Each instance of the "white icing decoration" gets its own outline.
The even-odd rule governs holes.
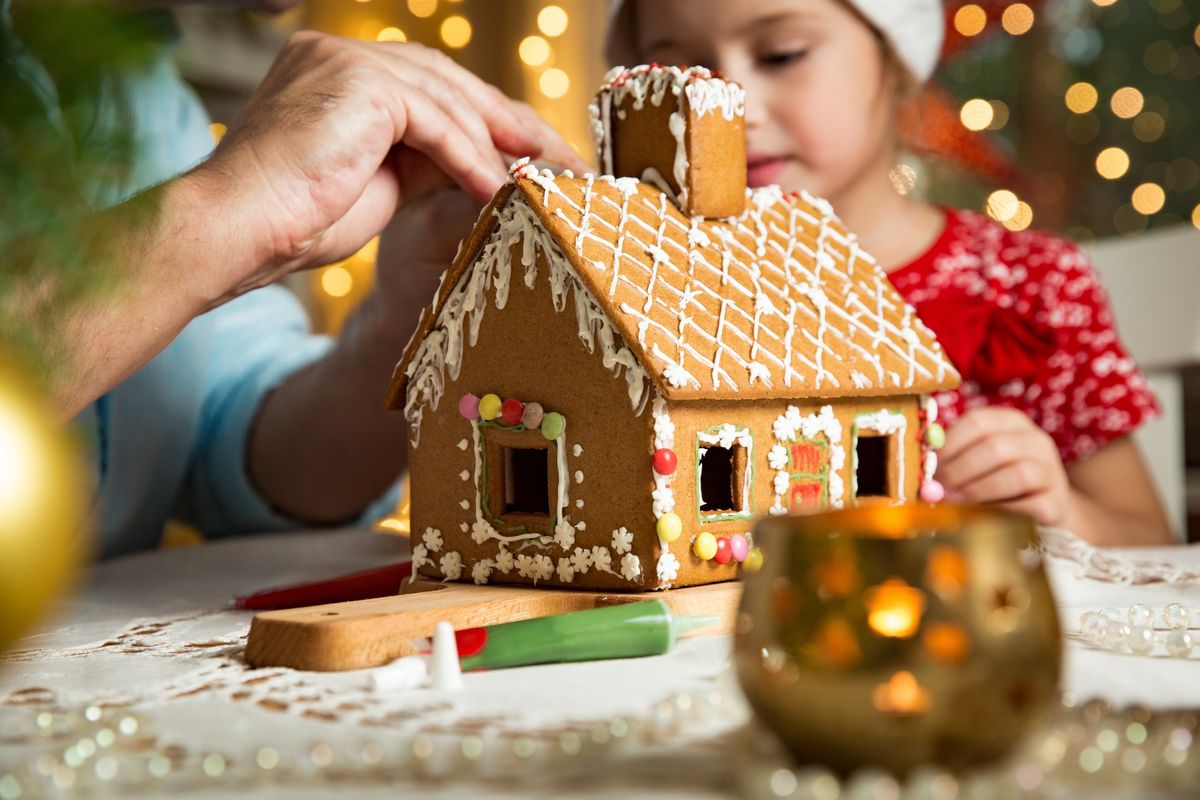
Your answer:
[[[786,443],[794,443],[800,438],[815,440],[817,436],[824,436],[829,445],[829,461],[827,473],[827,490],[830,508],[841,508],[844,500],[844,483],[842,472],[845,465],[845,448],[842,438],[842,425],[830,405],[823,405],[817,413],[804,415],[797,406],[789,406],[786,411],[773,422],[772,431],[777,443],[776,447],[786,448]],[[790,475],[786,460],[783,467],[771,467],[777,470],[773,480],[774,502],[768,512],[773,515],[785,514],[789,511],[783,499],[790,489]]]
[[[592,566],[592,553],[590,549],[577,547],[571,557],[572,563],[575,571],[581,574],[586,574]]]
[[[514,565],[514,558],[511,552],[502,545],[497,552],[495,560],[496,566],[502,573],[506,574],[510,572]]]
[[[429,552],[435,553],[440,551],[443,545],[443,538],[440,530],[428,526],[423,533],[422,540],[425,546]]]
[[[465,510],[470,509],[470,502],[465,499],[460,501],[459,505]]]
[[[788,463],[788,450],[782,444],[775,444],[768,453],[768,463],[771,469],[778,470],[786,470]]]
[[[469,444],[468,440],[464,437],[457,445],[458,449],[465,451]]]
[[[427,548],[422,544],[417,544],[412,547],[411,558],[415,575],[415,570],[423,566],[432,562],[428,555]]]
[[[472,577],[474,582],[481,585],[487,583],[495,566],[495,562],[490,559],[482,559],[475,562],[472,571]]]
[[[612,561],[610,552],[607,548],[597,545],[592,548],[592,567],[599,571],[612,572],[611,565]]]
[[[491,539],[497,538],[498,534],[486,519],[479,516],[471,528],[472,540],[478,544],[482,544]]]
[[[583,498],[577,498],[575,503],[576,508],[581,509],[585,506],[585,502]]]
[[[555,569],[553,561],[546,555],[539,554],[534,556],[534,573],[535,583],[539,580],[547,580],[553,577]]]
[[[613,530],[611,547],[614,552],[621,554],[630,552],[633,540],[633,534],[624,527]]]
[[[448,551],[440,560],[439,564],[445,581],[456,580],[460,578],[462,573],[463,562],[460,554],[456,551]]]
[[[572,583],[574,579],[575,571],[571,561],[568,557],[561,557],[558,559],[557,572],[558,578],[561,583]]]
[[[557,544],[564,550],[569,550],[574,546],[575,538],[575,528],[566,517],[560,518],[555,528],[554,541]]]
[[[460,479],[465,482],[471,478],[471,473],[465,469],[460,472]]]
[[[632,553],[626,553],[621,560],[621,575],[628,581],[634,581],[640,578],[642,572],[640,559]]]
[[[582,470],[577,470],[574,474],[576,484],[581,484],[584,479],[584,474]]]
[[[465,533],[469,532],[470,528],[469,524],[465,522],[461,522],[459,525],[461,532]]]
[[[515,564],[518,574],[522,577],[531,578],[535,578],[535,568],[534,559],[531,555],[525,554],[520,554],[516,556]]]
[[[883,436],[895,436],[895,449],[889,449],[889,455],[895,462],[897,469],[897,490],[894,502],[898,504],[905,502],[905,436],[903,435],[907,425],[905,414],[883,409],[874,412],[856,415],[854,422],[856,430],[871,430]],[[852,488],[857,494],[857,463],[852,466]]]
[[[656,567],[656,574],[660,582],[669,582],[676,579],[680,565],[678,560],[672,552],[664,550],[660,555]]]
[[[652,404],[652,412],[655,449],[673,449],[675,428],[670,418],[666,401],[656,392]],[[652,491],[652,509],[656,519],[674,510],[674,498],[672,486],[673,475],[661,475],[653,471],[655,487]]]
[[[583,449],[581,445],[577,443],[573,445],[572,452],[575,457],[581,456]]]

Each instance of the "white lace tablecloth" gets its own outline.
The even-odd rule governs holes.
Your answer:
[[[690,638],[662,657],[524,668],[466,675],[463,691],[443,694],[429,689],[377,694],[366,688],[366,673],[301,673],[283,669],[248,670],[240,656],[251,613],[227,610],[228,598],[272,585],[321,578],[404,559],[408,542],[398,537],[356,531],[271,535],[218,542],[195,548],[147,553],[99,564],[87,585],[44,631],[27,638],[0,660],[0,709],[99,705],[133,706],[153,727],[160,741],[199,751],[253,752],[267,744],[282,750],[328,741],[349,748],[357,741],[381,741],[417,730],[451,734],[504,730],[536,733],[579,730],[616,717],[646,715],[664,699],[681,692],[698,692],[728,680],[729,639]],[[1140,704],[1153,708],[1200,707],[1200,662],[1104,653],[1070,640],[1063,687],[1078,699],[1105,697],[1115,705]],[[634,752],[590,781],[574,785],[572,794],[627,796],[631,783],[659,797],[723,796],[719,766],[726,736],[745,720],[716,718],[664,747],[651,762]],[[1052,557],[1048,563],[1066,630],[1073,630],[1081,611],[1143,603],[1159,609],[1172,601],[1200,608],[1200,583],[1190,579],[1132,585],[1079,577],[1080,564]],[[1200,547],[1122,552],[1121,559],[1162,561],[1200,574]],[[490,793],[529,796],[530,792],[498,785]],[[462,794],[478,796],[477,787]]]

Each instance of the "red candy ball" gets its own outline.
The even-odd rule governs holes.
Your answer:
[[[666,448],[660,448],[655,451],[653,457],[653,468],[655,472],[661,475],[670,475],[675,472],[677,465],[677,457],[673,450]]]
[[[500,417],[505,424],[515,426],[521,422],[524,409],[524,404],[520,401],[514,398],[510,398],[503,401],[500,412]]]
[[[732,547],[729,537],[722,536],[717,538],[717,549],[713,559],[716,563],[722,565],[728,563],[733,556]]]

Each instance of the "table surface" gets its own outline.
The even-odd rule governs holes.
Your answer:
[[[666,697],[729,685],[729,639],[721,636],[683,640],[667,656],[535,667],[465,675],[462,691],[449,693],[426,689],[377,694],[367,689],[367,672],[303,673],[282,669],[249,670],[240,658],[251,613],[227,609],[228,598],[270,585],[321,578],[404,559],[408,541],[400,537],[349,530],[267,535],[216,542],[193,548],[145,553],[97,565],[85,587],[43,632],[28,637],[0,661],[0,711],[48,706],[129,705],[140,710],[162,740],[196,750],[255,753],[262,746],[309,748],[316,742],[336,742],[340,747],[423,731],[463,735],[473,732],[520,731],[533,735],[583,729],[620,716],[643,717]],[[1200,707],[1200,661],[1122,655],[1091,649],[1076,640],[1067,641],[1063,688],[1079,700],[1101,696],[1116,705],[1139,704],[1154,708]],[[635,754],[605,767],[604,780],[589,782],[587,796],[627,796],[629,785],[659,784],[653,796],[721,796],[716,764],[727,734],[745,723],[740,716],[709,719],[658,754],[652,768]],[[1200,609],[1200,582],[1124,585],[1079,578],[1075,564],[1049,558],[1048,569],[1060,606],[1064,630],[1073,630],[1082,611],[1144,603],[1156,609],[1177,601]],[[1200,547],[1122,552],[1124,558],[1167,560],[1200,571]],[[455,796],[454,787],[442,787],[445,796]],[[373,790],[363,786],[360,796],[373,796]]]

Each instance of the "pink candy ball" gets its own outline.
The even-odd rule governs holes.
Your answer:
[[[474,394],[469,393],[462,396],[458,405],[458,410],[463,417],[469,420],[473,420],[478,418],[480,398]]]
[[[921,500],[927,503],[934,504],[939,503],[945,498],[946,492],[943,484],[935,479],[931,479],[922,484],[919,495]]]
[[[730,537],[730,545],[733,557],[735,561],[740,562],[744,561],[749,551],[749,545],[747,540],[744,535],[736,534]]]

